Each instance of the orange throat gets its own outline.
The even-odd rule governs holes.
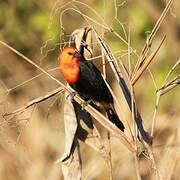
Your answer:
[[[59,57],[59,59],[60,71],[64,78],[69,84],[75,84],[79,77],[80,71],[78,64],[78,62],[81,60],[78,58],[70,57],[65,53],[61,53]]]
[[[80,70],[79,69],[78,65],[76,64],[71,64],[73,63],[69,64],[65,63],[66,64],[60,64],[60,71],[64,78],[69,84],[73,84],[77,82],[76,81],[78,80]]]

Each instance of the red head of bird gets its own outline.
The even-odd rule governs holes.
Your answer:
[[[74,84],[78,79],[80,71],[78,64],[81,59],[80,57],[74,55],[78,53],[78,50],[76,48],[72,47],[66,47],[60,52],[59,59],[59,63],[60,71],[66,81],[70,84]]]

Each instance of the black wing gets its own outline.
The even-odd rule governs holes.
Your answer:
[[[112,103],[113,101],[112,96],[108,88],[105,83],[100,71],[99,71],[93,63],[89,61],[83,61],[79,63],[80,73],[78,81],[74,84],[70,86],[77,91],[84,99],[92,99],[99,102],[103,102]]]

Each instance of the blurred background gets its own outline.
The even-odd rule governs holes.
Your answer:
[[[146,39],[163,10],[166,4],[165,0],[154,1],[150,0],[143,1],[139,0],[129,0],[125,1],[117,0],[112,1],[104,0],[72,1],[38,0],[0,0],[0,40],[7,43],[26,56],[43,68],[47,70],[51,70],[51,74],[58,79],[62,80],[59,73],[58,66],[58,53],[68,39],[70,35],[75,29],[91,25],[97,30],[99,34],[103,34],[105,40],[111,47],[117,59],[121,59],[127,66],[127,45],[111,32],[108,30],[112,29],[127,41],[128,31],[130,30],[131,46],[136,49],[139,55]],[[7,48],[0,45],[0,153],[0,179],[5,180],[28,180],[63,179],[62,173],[60,165],[55,165],[54,161],[62,155],[64,148],[64,132],[62,96],[56,96],[27,110],[22,114],[4,119],[2,115],[24,105],[24,104],[37,97],[42,96],[59,87],[59,85],[46,76],[42,75],[22,85],[22,83],[34,77],[40,73],[36,68],[26,62]],[[179,147],[180,143],[179,122],[180,112],[180,95],[179,86],[162,97],[159,107],[154,137],[154,151],[161,177],[165,179],[180,179],[178,169],[180,169],[179,157],[180,153]],[[176,0],[161,27],[152,44],[152,50],[156,48],[165,33],[167,37],[155,60],[150,66],[155,78],[158,88],[160,88],[168,72],[180,57],[179,53],[180,43],[180,1]],[[151,78],[147,71],[138,82],[135,88],[136,97],[138,108],[142,116],[146,129],[150,132],[156,97],[156,91]],[[113,179],[136,179],[132,156],[122,144],[114,137],[112,137],[112,153],[113,175]],[[83,166],[82,174],[84,179],[90,180],[108,179],[108,172],[107,167],[102,157],[96,152],[86,145],[80,143]],[[141,167],[141,174],[144,179],[153,179],[150,163],[143,156],[140,161]],[[137,58],[135,55],[131,55],[132,68],[136,64]],[[171,78],[180,73],[180,68],[178,67],[171,77]],[[95,55],[100,55],[101,51],[95,48]],[[95,42],[94,47],[98,46]]]

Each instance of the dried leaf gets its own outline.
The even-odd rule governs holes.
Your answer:
[[[75,136],[77,130],[77,126],[78,126],[76,117],[73,106],[71,102],[71,98],[67,92],[65,93],[64,110],[64,116],[65,132],[65,148],[63,156],[55,162],[57,163],[65,161],[69,157],[72,152],[71,151]]]
[[[64,178],[64,180],[79,180],[81,179],[82,163],[80,153],[80,149],[79,144],[77,140],[77,138],[75,138],[74,141],[72,148],[71,154],[67,160],[62,163],[62,170]]]
[[[84,49],[84,54],[86,58],[90,58],[91,57],[91,53],[89,52],[92,52],[92,32],[90,28],[85,27],[85,28],[76,29],[75,32],[74,30],[72,34],[71,34],[69,42],[70,42],[69,45],[71,46],[75,46],[78,50],[80,47],[81,42],[84,42],[87,46],[88,47]]]
[[[148,66],[152,61],[159,51],[159,50],[163,43],[166,37],[167,36],[164,36],[161,41],[160,43],[154,52],[150,54],[144,62],[142,65],[141,63],[141,65],[137,71],[133,76],[131,80],[132,85],[134,85],[141,76],[145,70],[146,70]]]
[[[111,86],[112,90],[111,92],[115,94],[114,98],[115,108],[119,115],[120,119],[129,123],[131,119],[131,97],[129,89],[130,89],[129,78],[129,76],[125,67],[121,61],[120,62],[119,67],[116,60],[111,50],[108,45],[104,43],[104,42],[96,32],[95,31],[96,38],[99,43],[104,51],[104,54],[106,54],[106,57],[109,63],[110,68],[106,68],[109,70],[109,75],[108,73],[107,79],[107,81],[109,76],[112,79],[108,81],[109,85]],[[145,131],[142,123],[142,119],[139,113],[135,107],[134,111],[135,115],[135,120],[138,128],[144,141],[150,144],[152,143],[151,139],[147,132]]]
[[[77,133],[78,139],[79,139],[88,145],[96,151],[102,154],[104,154],[104,147],[101,141],[103,141],[102,140],[98,131],[96,127],[93,122],[93,120],[91,116],[87,111],[81,109],[83,108],[75,101],[73,101],[73,104],[75,112],[78,122],[78,129]],[[83,123],[79,122],[82,121]]]

